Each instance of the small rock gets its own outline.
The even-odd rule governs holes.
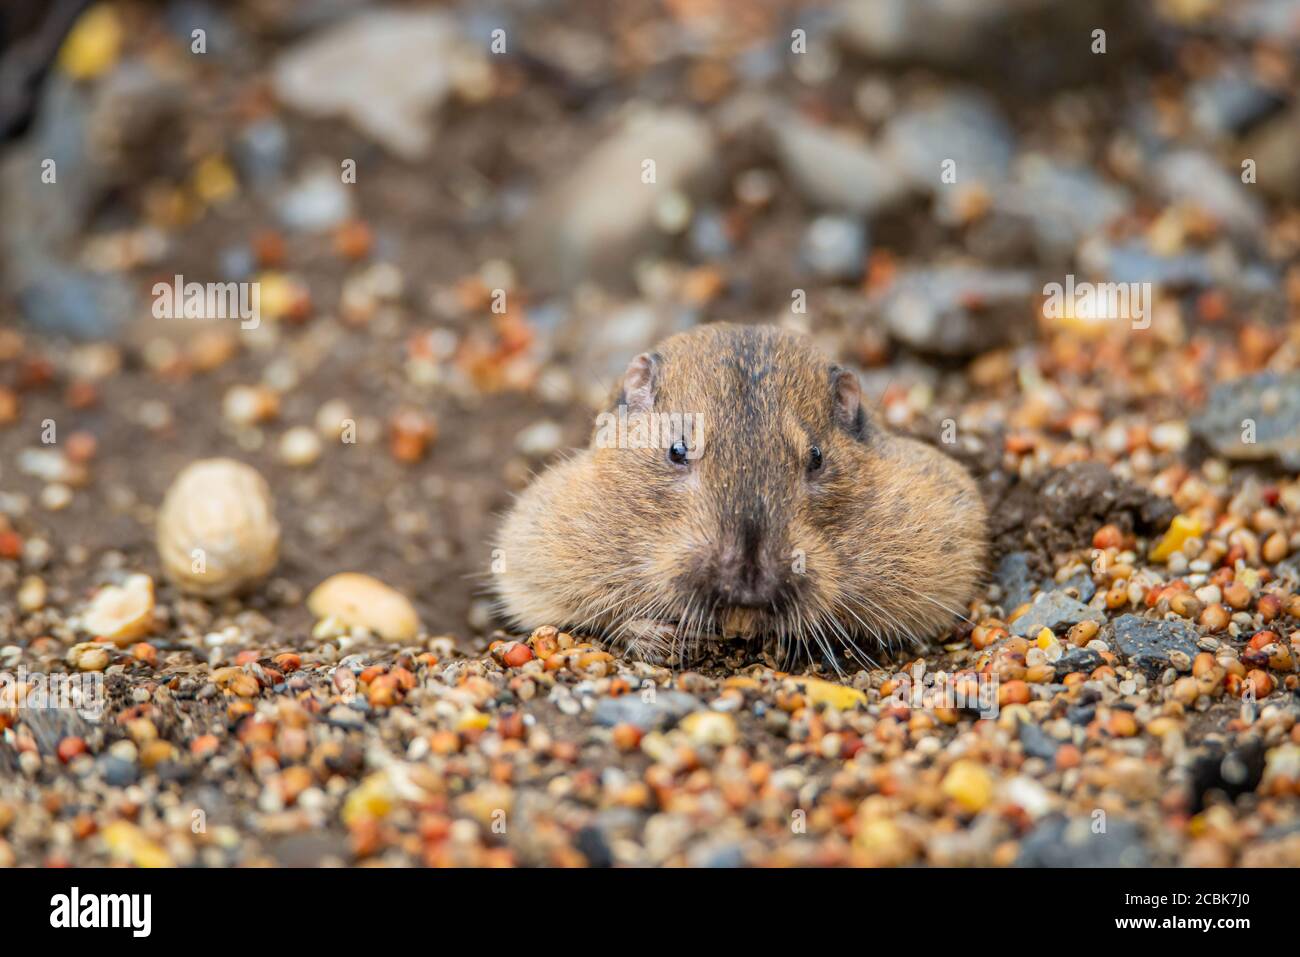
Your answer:
[[[267,118],[253,122],[240,131],[234,145],[233,157],[242,176],[255,185],[269,185],[277,183],[285,172],[289,155],[289,141],[288,134],[283,124],[274,119]]]
[[[1156,188],[1172,201],[1194,205],[1210,215],[1230,231],[1254,235],[1264,228],[1265,213],[1257,198],[1249,193],[1237,175],[1230,173],[1217,161],[1207,154],[1191,150],[1180,150],[1155,162],[1153,173]]]
[[[1261,372],[1215,385],[1202,411],[1190,421],[1193,433],[1207,443],[1217,453],[1235,461],[1260,461],[1276,458],[1289,469],[1300,468],[1300,372],[1285,373]]]
[[[59,49],[57,61],[60,70],[77,80],[91,79],[108,71],[118,61],[126,33],[120,13],[111,6],[95,6],[77,19]]]
[[[427,154],[434,140],[429,117],[451,92],[455,67],[472,58],[450,17],[438,11],[375,10],[361,14],[308,36],[277,57],[272,68],[272,86],[279,99],[311,117],[342,116],[397,156],[415,160]]]
[[[724,259],[732,253],[733,245],[725,217],[715,209],[710,209],[699,212],[692,220],[689,236],[689,241],[692,252],[697,260],[706,262]]]
[[[1262,777],[1262,783],[1268,783],[1274,780],[1300,781],[1300,745],[1292,744],[1282,744],[1269,750],[1265,756],[1265,765]]]
[[[801,253],[804,261],[819,278],[834,280],[854,280],[861,276],[866,255],[867,238],[865,226],[859,221],[848,217],[830,216],[820,216],[811,223],[804,235],[801,246]]]
[[[1030,225],[1039,246],[1047,256],[1059,253],[1070,253],[1083,237],[1099,232],[1103,227],[1128,209],[1129,199],[1123,190],[1106,182],[1088,167],[1063,164],[1035,153],[1018,162],[1014,180],[996,192],[993,205],[998,212],[1021,219]]]
[[[689,854],[689,866],[694,867],[735,869],[745,866],[746,856],[743,847],[731,842],[724,842],[719,844],[711,843],[693,848]]]
[[[1144,670],[1150,675],[1155,675],[1172,666],[1169,653],[1179,651],[1193,658],[1198,652],[1197,640],[1199,636],[1197,629],[1188,622],[1146,619],[1134,614],[1128,614],[1117,619],[1108,626],[1110,637],[1106,639],[1110,645],[1128,658],[1131,664]]]
[[[1068,818],[1060,814],[1044,817],[1021,843],[1016,865],[1022,867],[1145,867],[1149,862],[1149,854],[1143,842],[1140,829],[1132,821],[1111,819],[1105,820],[1105,829],[1094,828],[1094,821],[1088,818]]]
[[[603,833],[598,827],[587,826],[579,829],[574,839],[574,845],[586,860],[589,867],[598,868],[609,868],[615,864],[613,854]]]
[[[604,140],[589,150],[578,164],[544,189],[518,231],[521,261],[536,281],[564,288],[586,277],[603,274],[626,278],[636,257],[670,240],[654,223],[662,199],[671,194],[691,195],[713,167],[716,149],[710,126],[693,114],[679,109],[644,112],[627,119]],[[648,161],[654,161],[654,182],[645,181]]]
[[[1151,562],[1165,562],[1179,553],[1191,538],[1199,538],[1205,529],[1196,515],[1175,515],[1167,530],[1151,550]],[[1207,594],[1197,594],[1197,598],[1204,602],[1217,602],[1219,598],[1218,593],[1218,586],[1214,586],[1214,598]]]
[[[961,2],[957,0],[843,0],[837,8],[840,32],[846,43],[866,56],[888,60],[918,60],[946,65],[957,65],[971,61],[987,49],[989,29],[1006,18],[1011,5],[1001,0],[979,3]]]
[[[112,755],[103,755],[98,762],[98,771],[108,785],[115,787],[128,787],[136,783],[139,777],[139,769],[136,763],[124,760]]]
[[[1223,70],[1190,86],[1187,95],[1190,114],[1195,127],[1210,136],[1237,135],[1277,110],[1286,101],[1274,91],[1256,83],[1246,69],[1237,66]]]
[[[812,204],[832,211],[861,216],[875,214],[897,203],[905,194],[896,171],[872,149],[868,143],[847,133],[822,127],[791,114],[782,114],[771,123],[778,155],[787,176],[794,187]]]
[[[1006,780],[999,789],[1000,803],[1012,805],[1021,809],[1030,819],[1038,819],[1047,813],[1053,803],[1051,794],[1037,781],[1025,775],[1017,775]]]
[[[1169,254],[1152,251],[1143,239],[1112,243],[1097,237],[1080,246],[1079,261],[1083,271],[1117,283],[1152,283],[1155,287],[1198,288],[1222,279],[1209,256],[1202,252],[1188,252]]]
[[[115,858],[140,868],[163,868],[176,866],[165,848],[150,838],[137,826],[126,821],[118,820],[112,822],[105,827],[103,833],[104,844]]]
[[[1091,575],[1088,571],[1079,571],[1058,585],[1053,585],[1050,581],[1045,584],[1045,588],[1053,587],[1063,590],[1074,588],[1079,594],[1079,600],[1086,604],[1095,594],[1097,589]]]
[[[1030,721],[1020,721],[1019,726],[1019,740],[1027,755],[1045,760],[1050,764],[1054,762],[1060,743],[1042,730],[1040,726]]]
[[[701,703],[691,695],[681,692],[669,690],[657,690],[648,702],[641,693],[635,692],[616,697],[606,697],[599,699],[593,712],[594,721],[603,726],[612,727],[621,724],[630,724],[644,731],[667,729],[701,707]]]
[[[896,169],[918,189],[943,199],[946,195],[955,198],[957,190],[977,184],[992,188],[1008,180],[1014,149],[1014,139],[1011,129],[991,101],[976,92],[946,93],[920,105],[907,108],[893,117],[882,131],[882,150]],[[942,181],[943,165],[948,159],[954,162],[955,183]]]
[[[307,172],[296,182],[288,186],[279,196],[277,210],[280,221],[291,230],[306,232],[321,232],[332,228],[349,219],[353,214],[352,194],[342,180],[338,170],[328,167],[317,167]]]
[[[524,429],[516,436],[516,446],[522,454],[530,458],[542,459],[557,451],[563,440],[563,432],[559,424],[550,420],[542,420]]]
[[[1005,613],[1009,614],[1022,605],[1030,602],[1039,588],[1030,570],[1028,552],[1011,552],[1002,558],[995,573],[995,580],[1002,592],[1001,604]]]
[[[25,613],[33,613],[41,610],[45,606],[48,592],[45,582],[37,576],[29,576],[23,580],[17,594],[18,607]]]
[[[1044,628],[1049,628],[1056,632],[1085,620],[1104,621],[1106,617],[1100,612],[1092,609],[1061,591],[1051,591],[1037,596],[1027,611],[1011,623],[1013,635],[1028,638],[1035,637]]]
[[[1067,719],[1070,723],[1078,726],[1085,727],[1091,723],[1096,715],[1096,707],[1095,703],[1080,705],[1074,705],[1067,708],[1066,715]]]
[[[129,313],[133,307],[132,295],[118,277],[94,275],[54,261],[43,261],[32,268],[26,277],[21,276],[17,297],[20,309],[25,320],[44,332],[51,334],[62,334],[85,340],[113,338],[120,330],[121,323],[118,317]]]
[[[359,729],[365,727],[365,714],[344,704],[337,704],[327,713],[326,720],[331,724],[342,728]]]
[[[1031,301],[1036,289],[1028,272],[992,270],[963,266],[913,270],[903,273],[882,293],[876,304],[888,330],[895,339],[919,351],[946,356],[972,355],[1008,342],[1018,326],[1026,326],[1031,316]]]
[[[1294,201],[1300,198],[1300,151],[1295,150],[1295,143],[1300,140],[1300,103],[1295,103],[1284,113],[1263,124],[1248,139],[1241,155],[1256,159],[1258,186],[1272,196]]]
[[[1088,674],[1105,663],[1099,653],[1087,648],[1070,648],[1055,662],[1056,674],[1058,678],[1070,673],[1077,672]]]

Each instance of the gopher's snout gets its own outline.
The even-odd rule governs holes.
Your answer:
[[[751,554],[732,558],[726,558],[707,566],[701,573],[694,575],[685,583],[687,591],[705,606],[721,610],[740,609],[780,614],[787,607],[792,597],[792,590],[787,566],[763,556]]]
[[[779,611],[788,599],[790,568],[778,543],[781,537],[771,533],[761,522],[751,519],[742,519],[730,533],[724,530],[719,544],[696,581],[691,583],[695,590],[720,607]]]

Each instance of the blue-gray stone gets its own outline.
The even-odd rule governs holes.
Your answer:
[[[1016,323],[1029,314],[1028,306],[1037,289],[1028,272],[988,269],[963,266],[943,266],[910,270],[899,275],[883,294],[877,305],[885,325],[893,338],[921,352],[950,356],[971,355],[1006,343],[1014,333]],[[979,303],[980,308],[973,309],[971,303]]]
[[[1104,660],[1098,652],[1085,648],[1069,648],[1055,664],[1057,677],[1076,672],[1088,674],[1104,664]]]
[[[1142,832],[1133,821],[1103,817],[1094,819],[1086,817],[1067,818],[1063,815],[1055,814],[1042,819],[1021,843],[1016,865],[1022,867],[1082,868],[1144,867],[1150,863],[1150,855],[1144,843]]]
[[[1201,412],[1191,420],[1191,430],[1217,453],[1235,461],[1259,461],[1275,457],[1290,468],[1300,465],[1300,372],[1280,373],[1264,372],[1227,381],[1215,386]],[[1243,423],[1253,423],[1253,434],[1247,431]]]
[[[139,776],[139,771],[136,763],[110,755],[105,755],[98,760],[98,769],[103,780],[109,785],[115,787],[127,787],[136,783]]]
[[[624,723],[633,725],[643,730],[652,730],[670,727],[687,715],[701,707],[699,700],[686,693],[669,690],[657,690],[649,701],[643,700],[641,692],[636,691],[617,697],[604,697],[597,702],[593,716],[598,724],[609,727]]]
[[[1171,666],[1170,654],[1176,650],[1192,658],[1197,654],[1199,633],[1194,625],[1180,620],[1147,619],[1135,614],[1128,614],[1117,619],[1108,626],[1107,633],[1102,636],[1116,650],[1125,656],[1131,664],[1151,674],[1157,674]]]
[[[948,93],[923,105],[905,109],[888,122],[882,132],[883,150],[901,173],[918,188],[942,196],[952,193],[951,185],[973,184],[998,185],[1009,177],[1016,142],[1011,129],[992,102],[980,93]],[[942,165],[947,159],[955,163],[955,184],[941,181]]]
[[[1028,552],[1012,552],[1002,558],[995,573],[995,580],[1002,592],[1001,603],[1004,613],[1009,614],[1017,608],[1031,600],[1038,589],[1036,581],[1030,570]]]
[[[1030,721],[1020,721],[1018,731],[1019,740],[1026,754],[1049,762],[1054,762],[1060,742],[1046,733],[1036,724]]]
[[[1012,622],[1012,633],[1018,636],[1028,638],[1034,637],[1045,627],[1057,631],[1079,623],[1085,620],[1104,621],[1103,614],[1066,595],[1063,591],[1052,591],[1038,595],[1025,613]]]
[[[18,293],[19,310],[25,320],[44,333],[63,335],[89,340],[113,338],[121,328],[122,318],[131,312],[132,298],[129,288],[119,277],[94,275],[51,259],[32,264],[31,269]]]
[[[861,276],[866,255],[867,245],[866,228],[862,222],[854,218],[830,215],[817,217],[809,226],[804,235],[801,247],[803,260],[820,278],[834,280],[854,280]]]

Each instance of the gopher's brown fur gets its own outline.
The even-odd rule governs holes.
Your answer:
[[[974,483],[961,466],[930,446],[891,434],[861,404],[857,378],[829,362],[804,338],[772,328],[715,324],[677,335],[633,360],[611,404],[611,414],[666,413],[649,448],[611,447],[611,417],[600,420],[589,447],[544,472],[524,491],[503,524],[498,541],[506,562],[494,582],[504,616],[525,629],[547,624],[603,635],[638,657],[659,661],[678,658],[686,645],[723,636],[775,639],[784,650],[798,646],[851,651],[932,637],[953,620],[971,596],[985,556],[985,512]],[[703,421],[702,446],[689,425]]]

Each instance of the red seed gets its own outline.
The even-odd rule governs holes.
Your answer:
[[[1269,673],[1258,669],[1254,669],[1247,673],[1243,686],[1243,692],[1246,686],[1252,687],[1255,699],[1259,700],[1268,696],[1275,687],[1275,681]]]
[[[1013,680],[1002,684],[999,689],[999,705],[1004,706],[1010,704],[1023,704],[1028,702],[1031,696],[1029,688],[1025,681]]]
[[[365,223],[353,219],[339,226],[334,233],[333,244],[335,252],[344,259],[359,260],[365,258],[369,253],[373,244],[373,233]]]
[[[614,727],[612,733],[614,745],[622,751],[633,751],[639,746],[642,735],[641,730],[634,725],[627,723],[621,723]]]
[[[1257,611],[1265,622],[1270,622],[1277,618],[1280,614],[1282,609],[1282,602],[1278,597],[1272,594],[1265,594],[1260,597],[1257,602]]]
[[[87,752],[87,744],[81,737],[70,736],[60,740],[57,746],[57,754],[61,761],[66,764],[78,756]]]
[[[504,652],[503,661],[508,667],[519,667],[534,658],[533,653],[526,644],[520,643],[514,643]]]
[[[1122,547],[1123,536],[1119,528],[1113,524],[1107,524],[1098,529],[1093,538],[1093,547],[1099,549],[1118,548]]]
[[[522,713],[515,711],[502,714],[498,720],[497,725],[498,734],[505,739],[521,739],[525,736],[527,728]]]
[[[1278,636],[1274,631],[1265,630],[1257,633],[1249,642],[1248,647],[1252,650],[1259,650],[1268,645],[1280,641]]]
[[[0,558],[13,560],[21,558],[23,551],[23,540],[18,533],[10,531],[0,532]]]
[[[132,646],[130,651],[133,658],[146,664],[152,667],[157,665],[158,657],[157,649],[152,644],[145,642],[139,642]]]
[[[1081,762],[1081,754],[1077,746],[1070,744],[1063,744],[1058,750],[1056,756],[1056,767],[1061,770],[1065,770],[1079,766]]]

